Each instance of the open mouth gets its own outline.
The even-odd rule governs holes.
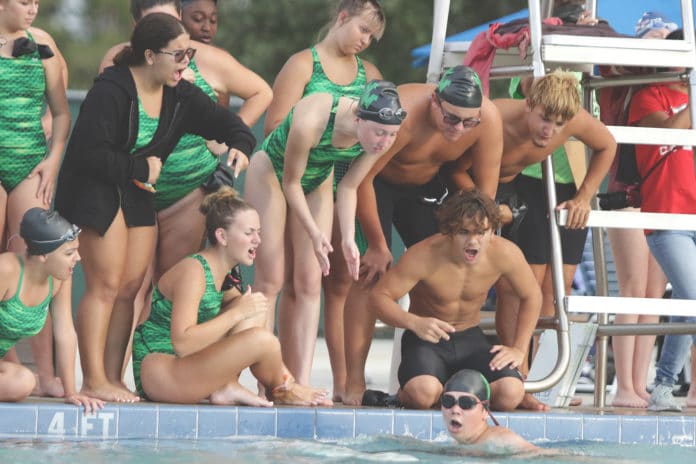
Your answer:
[[[448,422],[447,427],[448,425],[448,429],[451,433],[455,433],[462,429],[462,424],[459,420],[455,419],[452,419]]]
[[[479,252],[479,250],[474,248],[466,248],[464,251],[466,259],[470,261],[473,261],[477,256]]]
[[[248,254],[251,259],[254,260],[256,256],[256,248],[251,248],[248,250]]]

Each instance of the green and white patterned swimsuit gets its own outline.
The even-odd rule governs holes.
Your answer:
[[[173,151],[168,157],[162,168],[156,187],[157,191],[154,196],[155,208],[158,212],[172,205],[199,187],[216,169],[219,159],[206,148],[206,140],[199,136],[191,134],[184,134]],[[213,89],[203,78],[194,60],[191,60],[189,66],[193,70],[195,77],[194,84],[204,91],[212,100],[217,101],[217,97]]]
[[[145,394],[143,390],[140,376],[142,360],[150,353],[157,353],[176,354],[173,348],[171,340],[171,324],[172,302],[166,299],[156,287],[153,292],[150,316],[145,322],[137,327],[134,334],[133,347],[133,373],[138,394],[144,398]],[[204,293],[199,304],[197,321],[198,325],[208,321],[219,315],[223,298],[223,292],[216,289],[211,271],[207,261],[200,254],[190,256],[201,264],[205,272],[205,280],[206,284]]]
[[[362,146],[358,143],[350,147],[344,148],[333,147],[332,142],[336,112],[338,106],[339,96],[333,94],[333,101],[330,116],[325,130],[317,146],[310,150],[305,171],[301,179],[301,184],[305,194],[312,192],[331,174],[335,161],[345,161],[350,162],[363,152]],[[291,111],[282,122],[264,141],[261,149],[267,153],[272,163],[277,177],[282,184],[283,169],[285,158],[285,150],[289,131],[292,123],[293,111]]]
[[[47,148],[45,137],[41,123],[46,89],[45,73],[39,52],[36,50],[31,53],[14,58],[8,57],[0,57],[0,182],[8,194],[45,158]],[[32,36],[27,32],[29,39],[33,40]]]
[[[53,291],[53,278],[49,275],[49,289],[48,294],[42,302],[34,306],[28,306],[23,304],[20,300],[20,293],[22,288],[24,268],[23,262],[21,258],[17,255],[20,265],[20,273],[19,280],[16,291],[13,297],[4,301],[0,301],[0,359],[2,359],[7,353],[19,340],[36,335],[44,327],[48,312],[49,304],[52,299]]]

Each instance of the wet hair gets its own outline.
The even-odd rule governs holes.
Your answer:
[[[360,118],[366,120],[370,120],[382,124],[395,125],[399,125],[406,116],[406,112],[401,106],[396,86],[392,82],[374,79],[370,81],[366,86],[358,103],[356,115]]]
[[[371,18],[379,27],[374,36],[375,40],[380,40],[386,27],[386,17],[383,8],[378,0],[340,0],[338,3],[331,20],[320,30],[319,36],[324,37],[328,31],[336,22],[340,13],[345,11],[349,18],[360,16],[368,8],[372,13]]]
[[[480,79],[477,73],[470,67],[460,65],[448,69],[444,72],[435,91],[438,98],[458,107],[467,108],[480,108],[482,101],[482,87]]]
[[[234,220],[237,214],[242,211],[255,209],[243,199],[242,199],[238,192],[231,187],[226,186],[213,193],[207,195],[203,200],[199,208],[200,212],[205,215],[207,239],[212,244],[217,244],[217,239],[214,232],[219,228],[226,229]]]
[[[488,381],[479,371],[468,369],[462,369],[451,376],[448,381],[444,384],[443,393],[454,391],[472,394],[482,401],[486,401],[490,400],[490,386]]]
[[[680,28],[673,31],[668,34],[665,39],[668,40],[684,40],[684,33],[683,29]]]
[[[59,248],[63,243],[75,240],[80,232],[80,228],[72,224],[61,216],[57,211],[34,207],[26,211],[20,223],[20,235],[27,245],[27,251],[28,255],[44,255],[52,252]]]
[[[437,209],[435,213],[440,232],[451,236],[460,233],[464,228],[464,218],[469,219],[481,230],[495,229],[500,226],[501,220],[498,208],[494,201],[486,195],[477,189],[466,191],[460,191],[449,195],[443,205]]]
[[[192,3],[199,0],[183,0],[181,1],[182,5],[188,5],[186,4]],[[217,0],[209,0],[211,1],[217,5]]]
[[[130,5],[130,11],[131,15],[136,22],[141,20],[143,16],[143,12],[149,9],[162,5],[173,5],[181,16],[182,12],[182,0],[131,0]]]
[[[137,22],[132,34],[129,45],[124,47],[116,56],[113,61],[117,65],[136,66],[145,63],[145,50],[159,51],[164,48],[170,41],[187,32],[182,23],[176,18],[168,14],[162,13],[153,13],[147,15]]]
[[[527,98],[530,109],[532,109],[539,105],[543,106],[546,118],[559,117],[566,121],[572,119],[579,111],[581,107],[580,95],[578,89],[579,83],[573,73],[558,69],[532,82]]]

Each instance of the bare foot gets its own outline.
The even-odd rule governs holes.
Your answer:
[[[517,407],[517,409],[531,410],[538,411],[548,411],[552,408],[545,404],[540,401],[530,393],[525,393],[524,397],[520,403]]]
[[[648,402],[650,397],[650,393],[648,393],[647,389],[643,388],[644,389],[638,389],[636,390],[636,394],[641,398],[646,401],[646,404]]]
[[[138,402],[140,398],[132,392],[124,387],[106,382],[106,383],[91,386],[85,383],[83,385],[81,391],[82,394],[106,401],[126,403]]]
[[[687,407],[696,407],[696,390],[689,388],[686,400],[686,403]]]
[[[362,403],[362,398],[365,391],[365,387],[363,386],[357,389],[352,388],[348,388],[342,398],[342,403],[345,405],[356,406],[360,406]]]
[[[614,407],[637,408],[647,408],[648,402],[637,394],[633,392],[621,392],[617,390],[617,392],[612,401],[611,405]]]
[[[32,396],[61,398],[64,397],[64,389],[62,381],[59,377],[52,377],[46,378],[35,375],[36,379],[36,385],[31,394]]]
[[[328,394],[325,390],[297,384],[292,377],[287,377],[284,383],[272,389],[271,393],[271,397],[275,404],[280,404],[304,406],[329,406],[333,405],[332,400],[328,398]]]
[[[231,382],[221,389],[211,394],[209,398],[212,404],[225,405],[241,405],[261,407],[272,407],[273,403],[255,394],[238,383],[236,382]]]
[[[582,405],[582,398],[576,396],[576,397],[571,398],[570,403],[569,401],[569,406],[573,407]]]

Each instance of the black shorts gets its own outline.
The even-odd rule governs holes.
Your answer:
[[[378,212],[382,229],[388,246],[391,247],[392,241],[391,233],[393,224],[407,248],[439,232],[434,212],[446,197],[448,193],[447,187],[438,175],[424,185],[416,186],[391,184],[376,176],[373,183],[375,190]]]
[[[523,252],[528,264],[550,264],[550,237],[548,227],[548,219],[545,190],[542,180],[519,174],[514,181],[516,190],[521,200],[527,204],[528,208],[525,218],[521,223],[517,231],[517,243]],[[588,232],[588,228],[578,229],[568,229],[559,227],[563,259],[563,264],[577,265],[581,261]],[[574,184],[565,184],[555,183],[557,204],[574,197],[577,191]]]
[[[436,377],[443,385],[455,373],[462,369],[473,369],[482,373],[489,383],[507,377],[513,377],[523,380],[520,372],[516,369],[507,368],[491,372],[489,365],[494,356],[490,351],[492,345],[487,340],[482,330],[477,326],[450,335],[450,340],[442,340],[436,344],[422,340],[412,331],[406,330],[402,337],[401,351],[402,359],[398,372],[398,378],[402,389],[410,379],[420,375],[428,375]]]

